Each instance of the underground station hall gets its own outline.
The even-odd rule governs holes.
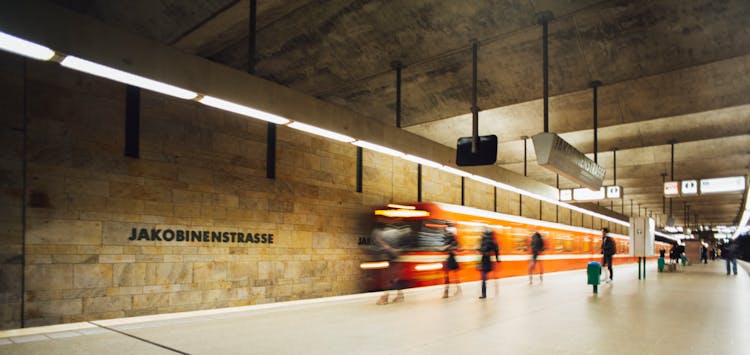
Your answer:
[[[750,354],[750,196],[750,0],[400,0],[135,0],[0,0],[0,257],[0,354]]]

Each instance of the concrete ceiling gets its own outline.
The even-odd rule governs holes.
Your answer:
[[[497,165],[523,175],[523,136],[532,136],[543,130],[542,80],[542,28],[535,22],[538,11],[552,10],[555,19],[549,24],[549,127],[578,149],[593,158],[593,92],[589,84],[596,79],[604,82],[598,91],[598,163],[607,169],[605,183],[623,185],[625,201],[602,202],[600,206],[630,215],[631,207],[652,213],[663,223],[669,213],[669,201],[663,206],[661,173],[671,174],[671,145],[674,140],[674,180],[743,175],[750,171],[750,4],[745,0],[645,0],[637,1],[551,0],[421,1],[311,0],[259,0],[257,14],[256,75],[357,112],[372,119],[395,125],[395,73],[389,64],[396,59],[405,65],[402,75],[402,128],[453,148],[458,137],[471,135],[471,39],[479,40],[478,91],[480,134],[496,134],[500,140]],[[54,0],[58,4],[119,28],[244,71],[248,66],[248,35],[249,1],[217,0],[184,1],[176,0],[117,2],[102,0]],[[685,211],[689,208],[690,224],[736,224],[744,195],[740,193],[674,199],[672,207],[677,226],[684,224]],[[534,179],[555,187],[557,175],[536,165],[532,143],[528,142],[527,174]],[[576,183],[560,178],[560,188],[577,187]]]

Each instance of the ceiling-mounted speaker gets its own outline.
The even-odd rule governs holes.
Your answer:
[[[456,164],[459,166],[467,166],[488,165],[495,164],[497,157],[497,151],[498,141],[496,135],[487,135],[485,136],[478,136],[476,152],[472,152],[472,137],[460,137],[457,142],[457,149]]]

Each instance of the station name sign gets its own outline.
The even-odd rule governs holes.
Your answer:
[[[557,173],[590,189],[597,191],[602,187],[602,183],[605,176],[606,170],[587,157],[564,140],[554,133],[544,132],[536,135],[532,138],[537,159],[538,164]]]
[[[669,197],[711,194],[716,193],[722,193],[741,192],[745,190],[746,186],[746,181],[744,176],[729,177],[704,179],[696,180],[696,179],[677,181],[669,181],[664,183],[664,196]]]
[[[127,240],[134,241],[153,241],[176,242],[234,243],[239,244],[274,244],[274,234],[270,233],[236,232],[221,231],[195,230],[171,229],[141,228],[133,227]]]

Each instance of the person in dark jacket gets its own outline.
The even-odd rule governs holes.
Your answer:
[[[499,263],[499,249],[493,232],[490,228],[486,228],[482,234],[480,250],[481,255],[480,269],[482,277],[481,294],[480,299],[486,299],[486,286],[487,276],[493,269],[493,263],[491,259],[492,254],[494,253],[495,261]]]
[[[443,295],[443,298],[449,298],[449,286],[451,282],[450,273],[453,272],[453,282],[456,288],[456,297],[462,293],[460,284],[460,280],[458,276],[459,265],[456,259],[456,252],[458,248],[458,244],[456,239],[457,229],[450,224],[445,229],[445,236],[444,241],[445,245],[444,249],[448,254],[444,264],[445,287]]]
[[[531,238],[530,247],[532,254],[531,259],[528,270],[529,278],[529,284],[532,284],[532,280],[533,274],[534,269],[537,264],[539,265],[539,272],[540,282],[544,281],[543,280],[543,265],[541,261],[542,260],[538,260],[539,255],[544,251],[544,243],[542,235],[535,231]]]
[[[722,255],[726,261],[726,274],[729,275],[732,270],[734,275],[737,275],[737,268],[736,255],[737,257],[736,242],[731,240],[725,246],[725,250],[722,250]],[[730,266],[732,267],[730,271]]]
[[[601,251],[603,255],[602,268],[607,267],[608,272],[608,276],[605,274],[605,282],[610,283],[613,279],[613,273],[612,264],[613,256],[616,252],[616,247],[613,238],[609,236],[608,228],[602,228],[602,240]]]

